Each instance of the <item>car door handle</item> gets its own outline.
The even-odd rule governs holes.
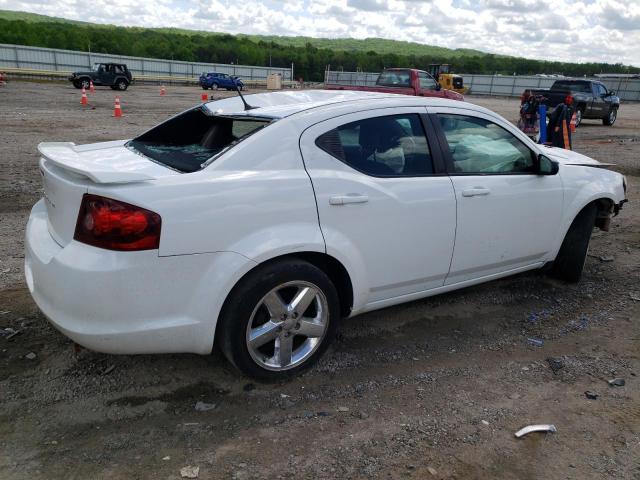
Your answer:
[[[473,187],[475,188],[466,189],[462,191],[462,196],[465,197],[482,196],[490,194],[490,190],[488,188],[480,187]]]
[[[329,200],[330,205],[340,205],[362,203],[366,203],[369,199],[367,195],[355,194],[347,194],[345,195],[335,195],[330,197]]]

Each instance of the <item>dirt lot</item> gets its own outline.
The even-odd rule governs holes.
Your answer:
[[[612,223],[611,233],[595,233],[582,282],[569,286],[534,272],[345,320],[337,342],[315,369],[288,384],[266,386],[253,383],[232,371],[219,355],[110,356],[79,349],[47,323],[30,298],[22,278],[23,233],[29,209],[41,195],[35,145],[42,140],[64,140],[84,143],[134,136],[168,116],[199,102],[200,89],[170,86],[164,98],[154,86],[136,86],[121,95],[125,118],[112,119],[113,91],[100,88],[89,100],[96,109],[81,109],[79,92],[66,84],[11,83],[0,92],[0,328],[20,331],[11,338],[0,336],[0,479],[62,478],[67,479],[179,479],[182,466],[199,466],[199,478],[348,478],[565,479],[640,478],[640,215],[637,208],[640,173],[640,105],[624,104],[613,129],[587,120],[574,137],[575,150],[615,164],[630,179],[630,203]],[[468,98],[515,120],[517,99]],[[557,434],[534,434],[518,441],[513,432],[531,423],[555,423]],[[610,387],[607,379],[625,378],[626,386]],[[198,401],[216,405],[206,412],[194,409]],[[594,401],[584,397],[587,389],[600,395]],[[534,346],[528,339],[543,340],[543,346]]]

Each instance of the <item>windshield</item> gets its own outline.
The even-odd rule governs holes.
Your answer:
[[[127,147],[144,155],[161,164],[185,173],[199,170],[208,164],[213,158],[270,123],[270,119],[247,117],[220,116],[211,114],[201,106],[181,114],[165,122],[127,143]]]
[[[411,87],[410,80],[410,70],[389,70],[381,73],[376,83],[378,85],[384,86],[407,87]]]

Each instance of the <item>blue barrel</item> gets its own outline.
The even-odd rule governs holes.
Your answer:
[[[539,143],[542,144],[546,143],[547,139],[547,125],[546,121],[547,107],[545,104],[539,104],[539,128],[540,134]]]

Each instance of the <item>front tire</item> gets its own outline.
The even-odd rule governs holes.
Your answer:
[[[288,259],[266,264],[248,274],[233,290],[225,303],[220,319],[217,343],[229,361],[243,373],[260,381],[276,381],[292,377],[311,367],[326,350],[334,337],[340,313],[338,294],[334,285],[324,272],[308,262],[295,259]]]
[[[607,116],[603,118],[603,125],[608,126],[613,126],[617,118],[617,109],[614,107],[612,107],[609,112]]]
[[[591,236],[594,227],[597,214],[597,206],[593,203],[586,206],[576,217],[573,221],[564,239],[552,268],[551,273],[554,277],[570,282],[577,282],[580,280],[586,259]]]
[[[218,84],[214,83],[213,83],[211,87],[212,90],[218,90]]]

